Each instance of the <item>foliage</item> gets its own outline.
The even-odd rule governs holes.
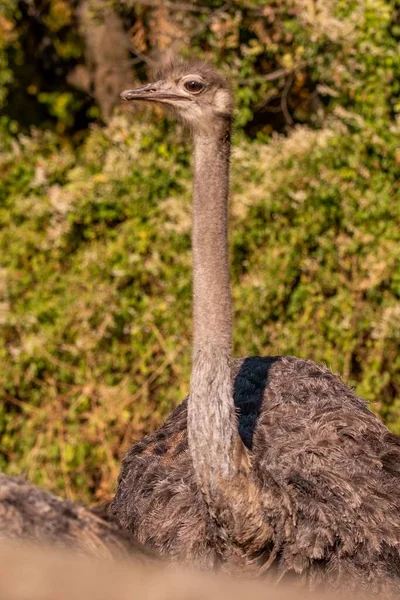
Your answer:
[[[91,99],[81,93],[70,85],[68,78],[72,70],[83,58],[83,41],[78,31],[78,19],[75,0],[3,0],[0,7],[0,108],[4,116],[3,127],[11,120],[25,130],[31,125],[44,127],[55,126],[59,133],[78,126],[83,114],[91,109]]]
[[[7,87],[11,82],[13,78],[11,69],[9,63],[7,52],[14,44],[16,40],[15,23],[12,18],[12,14],[14,6],[13,0],[5,0],[0,10],[0,109],[4,103],[7,91]]]
[[[92,124],[77,142],[74,116],[81,99],[66,84],[45,89],[38,86],[34,96],[43,109],[37,127],[16,136],[8,125],[13,119],[21,130],[26,125],[4,108],[8,127],[0,142],[0,437],[0,467],[12,473],[26,472],[30,479],[77,499],[99,501],[111,496],[120,458],[131,441],[152,430],[187,393],[190,368],[190,211],[191,175],[187,134],[154,111],[131,115],[117,111],[109,125]],[[162,16],[192,40],[191,53],[208,57],[235,76],[238,105],[232,168],[232,255],[236,312],[235,347],[236,355],[289,353],[325,362],[368,400],[394,431],[400,433],[400,314],[399,91],[400,71],[395,4],[389,0],[309,2],[302,0],[260,2],[241,0],[230,3],[217,1],[192,4],[193,12],[162,11]],[[11,33],[0,42],[0,100],[5,100],[15,87],[16,56],[23,56],[29,34],[9,0],[0,25]],[[73,62],[85,59],[80,40],[70,30],[75,17],[67,0],[48,0],[42,20],[58,53],[73,38]],[[149,54],[161,40],[150,36],[155,10],[133,3],[118,7],[135,48]],[[137,64],[137,77],[144,78],[143,63]],[[197,30],[190,28],[196,15]]]

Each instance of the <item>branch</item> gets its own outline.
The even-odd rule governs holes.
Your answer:
[[[182,2],[175,2],[160,0],[132,0],[126,4],[132,5],[137,4],[157,8],[163,7],[171,10],[191,12],[207,14],[212,13],[214,9],[206,7],[199,6],[194,4]]]
[[[294,71],[288,78],[285,84],[281,97],[281,103],[282,111],[287,123],[291,125],[295,124],[289,112],[287,102],[287,98],[291,87],[292,87],[294,80]]]

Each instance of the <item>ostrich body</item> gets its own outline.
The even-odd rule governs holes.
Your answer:
[[[0,540],[6,540],[25,541],[33,543],[52,545],[59,548],[68,548],[73,549],[75,553],[106,557],[126,557],[134,555],[139,559],[150,562],[151,553],[134,542],[127,532],[121,529],[113,519],[103,517],[99,514],[77,505],[67,500],[63,500],[21,479],[7,476],[0,472]]]
[[[194,320],[192,373],[189,397],[171,413],[163,427],[134,445],[123,459],[117,492],[109,511],[138,539],[164,554],[208,569],[218,566],[223,570],[279,578],[295,575],[311,588],[322,582],[332,587],[395,594],[400,590],[400,441],[368,410],[366,403],[325,367],[290,356],[252,357],[236,360],[231,358],[232,329],[227,236],[228,191],[232,97],[226,81],[212,67],[197,63],[183,63],[168,67],[154,83],[121,94],[125,100],[142,100],[167,104],[191,127],[194,145],[193,252],[194,279],[193,284]]]

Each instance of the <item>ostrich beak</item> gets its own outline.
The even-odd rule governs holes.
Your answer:
[[[172,103],[178,100],[191,100],[191,98],[187,97],[183,94],[179,93],[173,93],[169,90],[165,89],[165,84],[162,80],[157,82],[152,83],[130,90],[126,90],[121,93],[121,98],[126,101],[139,100],[166,103]]]

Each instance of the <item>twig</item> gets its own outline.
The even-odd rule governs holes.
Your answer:
[[[61,396],[59,396],[58,401],[60,414],[59,415],[59,421],[56,427],[58,437],[60,453],[60,464],[61,472],[64,484],[66,495],[68,499],[73,500],[73,496],[66,458],[65,432],[63,415],[64,409]]]
[[[293,71],[283,67],[276,70],[261,76],[258,77],[265,81],[273,81],[287,75]],[[255,77],[251,78],[247,78],[239,80],[240,85],[241,84],[246,84],[253,83],[255,78]]]
[[[292,87],[294,80],[294,71],[288,78],[284,87],[281,97],[281,103],[282,111],[287,123],[291,125],[295,124],[289,112],[287,102],[287,98],[291,87]]]
[[[136,56],[139,61],[145,62],[147,65],[153,68],[158,63],[151,58],[145,54],[134,48],[132,44],[129,44],[128,47],[129,51]]]
[[[26,402],[18,399],[8,393],[6,393],[5,397],[7,402],[9,402],[14,405],[19,407],[26,411],[38,414],[40,413],[41,409],[35,406],[33,406]]]
[[[126,3],[130,5],[137,4],[157,8],[163,7],[172,10],[192,12],[199,13],[208,14],[214,11],[211,8],[198,6],[194,4],[182,2],[172,2],[161,0],[132,0]]]

